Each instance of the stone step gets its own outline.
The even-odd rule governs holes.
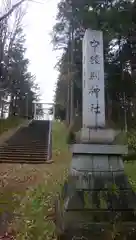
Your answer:
[[[31,164],[48,163],[48,139],[49,125],[49,121],[43,121],[42,123],[38,121],[32,121],[28,126],[20,128],[11,138],[7,140],[3,146],[0,146],[0,163],[22,163],[20,164],[26,163]]]
[[[12,159],[2,158],[1,160],[0,158],[0,163],[15,164],[40,164],[51,163],[53,163],[46,160],[40,159],[31,160],[29,159],[22,159],[24,160],[17,159],[19,160]]]
[[[18,141],[22,142],[26,141],[30,142],[28,141],[46,141],[48,139],[48,135],[46,135],[46,132],[44,136],[31,136],[30,134],[25,136],[21,134],[17,136],[13,136],[15,137],[6,141],[6,142],[10,143],[8,142],[18,142]]]
[[[12,139],[12,140],[16,140],[17,138],[21,136],[22,139],[28,137],[30,139],[38,139],[36,140],[41,139],[46,139],[47,136],[46,133],[42,135],[43,134],[38,135],[34,134],[34,135],[30,133],[28,134],[20,134],[17,136],[18,135],[14,136],[14,139],[12,136]],[[10,141],[11,139],[9,140],[7,141]]]
[[[36,157],[32,157],[28,156],[30,157],[26,156],[27,157],[23,156],[17,156],[11,155],[13,156],[9,155],[11,156],[4,156],[0,157],[0,160],[6,159],[7,160],[16,160],[20,161],[21,160],[22,161],[27,160],[32,161],[30,160],[37,161],[41,161],[39,160],[43,161],[46,161],[47,157],[48,156],[38,157],[34,156]]]
[[[47,152],[41,152],[43,153],[38,152],[40,153],[35,153],[21,152],[11,152],[13,153],[9,152],[1,152],[0,154],[0,158],[4,156],[11,157],[11,153],[13,157],[14,156],[21,156],[26,157],[24,156],[34,157],[38,157],[41,156],[39,157],[47,156]]]
[[[46,146],[47,144],[47,142],[36,143],[30,142],[29,143],[27,142],[25,143],[19,142],[16,144],[17,143],[7,144],[2,145],[5,146]]]
[[[37,149],[39,150],[31,149],[23,149],[19,150],[18,148],[18,150],[8,149],[0,151],[0,155],[4,153],[14,154],[15,153],[24,153],[22,152],[26,153],[30,154],[28,153],[32,154],[30,153],[39,154],[47,153],[48,151],[48,149],[46,148],[41,150]]]
[[[22,143],[28,142],[32,142],[30,141],[37,142],[42,142],[43,140],[43,142],[47,141],[48,138],[47,137],[43,138],[38,138],[40,139],[25,137],[27,138],[22,138],[22,136],[21,136],[15,140],[9,141],[7,141],[7,143],[16,142],[14,143],[19,142],[24,142]]]
[[[23,151],[25,152],[21,151],[20,152],[18,151],[19,152],[14,151],[10,151],[0,152],[0,157],[7,154],[7,155],[11,156],[9,155],[26,155],[24,154],[33,155],[41,155],[41,156],[45,154],[47,155],[48,151],[45,150],[45,151],[40,152],[42,151],[37,152],[31,151],[32,152],[28,151]]]
[[[37,132],[33,133],[28,131],[26,133],[22,132],[18,132],[18,135],[17,132],[15,137],[15,134],[13,137],[12,135],[12,140],[14,137],[14,140],[16,136],[17,138],[19,135],[26,136],[30,135],[29,136],[30,138],[32,134],[33,137],[42,137],[40,136],[44,137],[46,133],[47,132],[48,134],[48,131],[47,131],[43,132],[45,131],[41,132],[35,133]],[[35,131],[34,129],[33,131]]]
[[[24,149],[26,150],[22,149],[21,150],[19,149],[15,150],[7,149],[5,150],[1,150],[0,153],[0,157],[1,155],[1,154],[5,153],[12,154],[17,153],[24,154],[22,153],[33,154],[40,154],[47,153],[47,149],[39,150],[34,151],[33,149]]]
[[[47,157],[40,157],[42,158],[38,157],[36,158],[22,157],[21,158],[19,157],[9,158],[11,157],[2,156],[4,157],[0,158],[0,162],[5,160],[8,161],[12,161],[19,162],[26,161],[24,162],[28,161],[31,162],[32,161],[36,162],[39,161],[37,162],[41,161],[43,162],[47,161]]]
[[[28,149],[20,149],[16,150],[12,149],[8,149],[0,150],[0,155],[5,152],[9,152],[10,154],[17,153],[21,153],[26,152],[31,154],[32,153],[37,153],[38,155],[38,153],[42,154],[49,151],[48,150],[47,148],[41,149],[30,149],[26,148]]]
[[[12,149],[21,148],[25,148],[38,147],[40,149],[48,147],[47,146],[47,144],[37,144],[39,145],[33,144],[31,144],[27,145],[29,144],[23,145],[18,145],[20,144],[16,145],[12,144],[14,145],[9,144],[11,145],[6,145],[0,146],[0,149],[2,149],[6,148],[4,149],[9,148],[7,149],[12,148]]]
[[[4,160],[0,160],[1,165],[2,163],[9,164],[30,164],[28,165],[33,164],[35,165],[36,163],[37,165],[40,164],[51,164],[54,162],[52,160],[48,161],[40,161],[42,160],[38,161],[31,161],[27,160],[19,161],[10,160],[2,159]]]
[[[19,143],[24,143],[29,142],[27,143],[34,142],[46,142],[48,138],[47,137],[45,138],[38,138],[40,139],[31,138],[25,137],[27,138],[22,138],[20,135],[20,138],[18,138],[15,140],[5,142],[9,144],[10,143],[16,143],[21,142]]]
[[[0,147],[0,151],[4,150],[8,150],[6,149],[11,150],[20,150],[29,149],[27,150],[31,149],[29,150],[35,150],[40,149],[38,150],[47,149],[47,145],[43,146],[37,146],[37,147],[36,149],[34,145],[27,146],[29,145],[23,146],[18,146],[20,145],[16,146],[11,146],[13,147],[9,146],[1,148]]]
[[[16,146],[16,145],[18,146],[21,145],[19,146],[23,145],[21,146],[25,145],[23,146],[28,145],[35,145],[39,146],[42,145],[43,146],[47,144],[47,140],[46,142],[30,142],[32,141],[28,142],[27,141],[25,142],[20,142],[18,141],[17,143],[11,142],[13,143],[7,143],[3,145],[6,146],[6,145],[9,146]]]

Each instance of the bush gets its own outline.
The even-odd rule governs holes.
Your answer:
[[[134,129],[129,132],[127,137],[128,141],[128,145],[129,149],[131,149],[135,151],[136,151],[136,130]]]

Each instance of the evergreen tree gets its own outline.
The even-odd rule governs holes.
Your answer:
[[[86,1],[78,0],[69,1],[67,0],[62,0],[58,5],[57,22],[53,29],[53,42],[55,47],[64,48],[64,53],[60,61],[61,66],[65,66],[65,77],[72,75],[72,79],[74,79],[74,106],[80,115],[81,114],[82,108],[82,96],[81,98],[82,90],[82,40],[85,30],[89,27],[98,30],[102,30],[104,35],[104,52],[105,68],[106,110],[107,121],[112,120],[120,125],[124,122],[124,108],[127,108],[127,119],[130,126],[135,117],[135,91],[136,87],[135,74],[136,61],[135,54],[136,38],[135,33],[136,27],[135,2],[126,0],[118,1],[112,1],[84,0]],[[66,100],[68,89],[68,80],[64,81],[63,74],[64,67],[59,68],[59,77],[55,95],[56,104],[61,98],[61,104],[65,106],[66,112],[68,105]],[[71,68],[67,68],[72,59],[67,60],[67,56],[71,51],[70,47],[71,43],[71,39],[69,35],[71,24],[73,25],[74,31],[74,47],[73,51],[74,59],[74,65],[71,72]],[[66,74],[70,71],[70,74]]]

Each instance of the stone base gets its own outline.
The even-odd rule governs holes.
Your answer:
[[[112,143],[117,135],[121,132],[120,131],[116,131],[112,129],[94,129],[86,128],[82,128],[81,131],[80,135],[79,139],[80,137],[80,142],[85,143],[104,143],[102,144],[108,143]]]
[[[83,154],[92,155],[99,155],[97,156],[108,155],[106,156],[111,155],[111,156],[113,155],[117,155],[115,156],[120,155],[120,156],[123,155],[127,155],[128,153],[128,149],[127,145],[118,145],[102,144],[73,144],[70,149],[73,155],[74,154],[80,154],[85,155]]]

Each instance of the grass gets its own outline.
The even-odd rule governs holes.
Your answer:
[[[15,216],[18,216],[12,224],[12,228],[16,229],[17,235],[17,240],[22,240],[26,239],[29,240],[34,239],[38,240],[45,239],[53,239],[54,233],[55,228],[53,222],[46,217],[52,212],[53,200],[56,195],[60,190],[65,178],[67,175],[67,170],[69,165],[70,155],[66,142],[66,138],[67,134],[65,126],[61,123],[56,122],[53,126],[53,159],[56,161],[51,165],[46,165],[41,168],[40,176],[42,174],[42,178],[40,182],[34,186],[34,184],[27,184],[29,185],[28,189],[24,189],[23,195],[22,193],[14,193],[14,200],[18,198],[17,205],[14,209]],[[17,206],[20,204],[20,207]]]
[[[18,117],[10,117],[6,119],[0,119],[0,134],[1,134],[6,131],[12,128],[15,128],[16,127],[23,122],[23,119]]]
[[[69,164],[70,155],[66,142],[67,131],[62,123],[55,123],[53,126],[53,156],[55,163],[46,167],[46,171],[45,173],[43,182],[34,188],[30,188],[26,191],[26,195],[20,203],[21,207],[18,209],[17,214],[21,214],[21,218],[16,220],[18,228],[17,236],[17,240],[22,240],[26,239],[29,240],[34,239],[38,240],[47,239],[45,240],[55,239],[55,227],[52,221],[47,217],[52,213],[53,201],[55,196],[57,192],[59,192],[66,177]],[[132,179],[136,180],[135,174],[136,166],[134,171],[132,164],[128,163],[126,167],[127,174],[131,176]]]
[[[70,162],[71,156],[68,150],[68,147],[66,143],[67,133],[65,126],[61,123],[55,122],[53,125],[53,155],[54,163],[50,165],[39,165],[1,164],[0,175],[0,209],[1,213],[8,212],[11,217],[14,212],[14,218],[11,225],[7,229],[11,231],[15,230],[16,240],[46,240],[55,239],[55,227],[52,221],[48,216],[52,215],[53,207],[53,202],[56,195],[60,190],[67,175],[68,169]],[[127,163],[125,167],[126,167],[126,172],[133,181],[136,182],[136,164]]]
[[[130,163],[125,163],[125,168],[126,174],[129,176],[127,177],[131,177],[135,182],[136,180],[136,163],[132,161],[132,163],[128,162]]]
[[[128,176],[130,184],[131,184],[133,190],[136,192],[136,162],[134,161],[126,163],[125,164],[125,171]]]

